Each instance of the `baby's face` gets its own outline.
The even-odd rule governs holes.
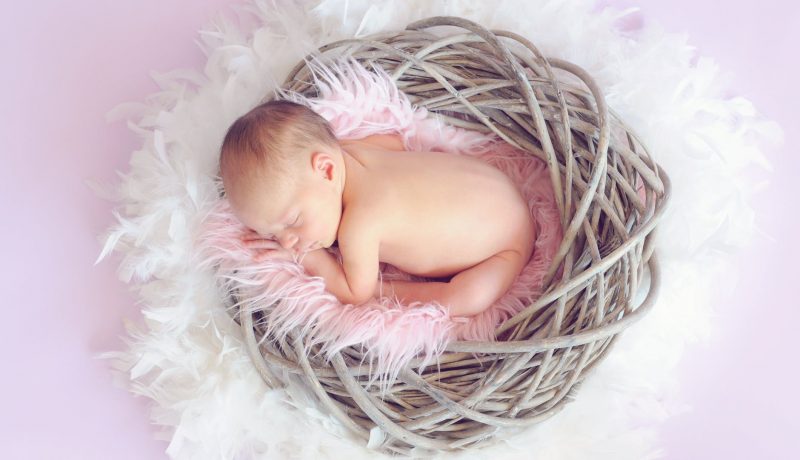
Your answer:
[[[342,199],[341,192],[335,180],[328,180],[322,170],[309,168],[307,172],[296,179],[294,185],[282,190],[269,190],[269,187],[263,186],[238,195],[235,200],[231,196],[231,204],[237,217],[247,226],[265,237],[275,239],[285,248],[299,254],[308,251],[333,245],[337,238],[342,208]]]

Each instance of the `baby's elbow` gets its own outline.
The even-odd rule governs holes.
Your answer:
[[[370,295],[359,295],[353,294],[348,298],[346,303],[352,304],[358,306],[365,303],[373,297]]]
[[[348,286],[348,303],[355,305],[361,305],[374,297],[377,283],[377,278],[371,282],[366,281],[354,282]]]
[[[354,292],[345,284],[343,284],[338,287],[338,289],[328,286],[328,292],[334,295],[339,302],[343,305],[351,304],[356,306],[361,304],[370,298],[359,294],[358,292]]]
[[[362,304],[373,298],[374,291],[374,287],[368,286],[364,286],[356,289],[351,289],[346,298],[341,300],[346,300],[345,304],[346,302],[357,306]]]

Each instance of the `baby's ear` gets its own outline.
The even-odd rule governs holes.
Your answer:
[[[324,152],[319,151],[312,154],[312,165],[315,171],[322,171],[325,179],[329,180],[333,179],[335,163],[331,154]]]

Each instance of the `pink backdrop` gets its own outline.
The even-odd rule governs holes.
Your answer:
[[[194,42],[197,32],[217,13],[242,0],[104,2],[89,0],[69,3],[50,0],[4,6],[0,21],[2,116],[0,136],[5,145],[1,185],[4,209],[11,213],[0,239],[6,262],[2,285],[9,317],[2,328],[2,458],[163,459],[166,442],[155,440],[145,402],[114,386],[105,361],[91,359],[97,352],[122,348],[122,317],[140,321],[133,297],[115,276],[116,256],[96,267],[92,265],[101,247],[96,237],[112,223],[111,205],[95,197],[83,180],[116,181],[115,170],[126,171],[130,154],[140,143],[122,123],[106,124],[104,114],[118,103],[142,100],[157,89],[148,72],[187,67],[201,68],[206,60]],[[672,419],[661,430],[667,458],[790,458],[798,454],[790,436],[800,432],[797,416],[800,401],[794,325],[800,321],[794,287],[800,253],[796,245],[783,247],[781,241],[794,241],[800,229],[796,204],[784,213],[800,162],[789,147],[767,153],[776,168],[771,185],[756,198],[757,222],[765,235],[738,257],[742,281],[736,291],[721,293],[716,307],[718,328],[711,342],[688,350],[680,368],[684,399],[695,409]],[[789,1],[755,2],[739,0],[722,5],[711,0],[646,3],[638,14],[620,26],[630,28],[657,21],[670,31],[686,31],[701,55],[711,56],[732,75],[733,92],[749,97],[763,113],[782,124],[789,141],[799,120],[789,104],[798,71],[795,44],[800,42],[800,6]],[[600,3],[625,7],[638,2],[618,0]]]

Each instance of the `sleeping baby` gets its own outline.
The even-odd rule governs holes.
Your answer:
[[[436,302],[448,308],[450,316],[469,316],[482,312],[504,295],[532,256],[536,226],[522,194],[504,173],[479,159],[446,153],[406,151],[398,135],[375,135],[357,140],[337,140],[326,120],[305,105],[280,100],[263,103],[235,121],[228,130],[221,149],[220,171],[226,196],[236,217],[249,229],[242,239],[254,252],[256,261],[277,257],[298,261],[309,275],[323,277],[328,291],[344,304],[358,305],[376,296],[390,296],[407,305],[413,302]],[[428,282],[379,280],[379,266],[382,261],[408,273],[433,280]],[[325,249],[338,244],[342,263]]]

